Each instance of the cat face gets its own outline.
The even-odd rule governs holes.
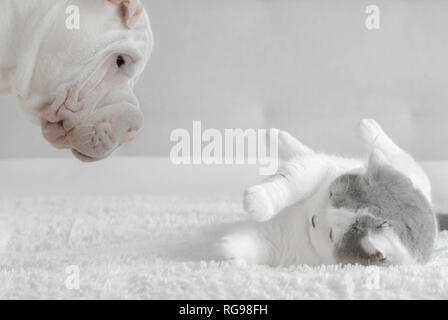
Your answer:
[[[326,219],[332,232],[332,245],[333,255],[336,262],[369,265],[378,265],[401,264],[411,262],[413,259],[404,240],[413,237],[412,230],[407,226],[402,228],[405,215],[409,215],[408,208],[419,210],[422,209],[416,205],[415,199],[419,199],[426,203],[419,191],[414,188],[410,180],[405,176],[392,168],[380,151],[375,151],[369,160],[366,172],[362,174],[346,174],[339,177],[330,185],[328,194],[329,204],[326,214]]]
[[[328,264],[339,263],[347,264],[378,265],[400,264],[413,262],[406,249],[395,232],[386,220],[376,217],[371,210],[375,211],[378,209],[365,207],[356,210],[329,205],[327,209],[321,213],[312,216],[310,220],[310,239],[312,244],[324,263]]]
[[[371,214],[368,209],[356,212],[355,220],[341,236],[334,248],[334,254],[337,262],[347,264],[376,265],[383,265],[400,264],[412,260],[395,232],[389,225],[387,221],[378,218]]]

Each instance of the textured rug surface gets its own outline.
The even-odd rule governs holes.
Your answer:
[[[403,299],[426,298],[448,299],[448,231],[440,234],[432,262],[425,266],[379,268],[375,267],[345,266],[272,268],[267,266],[250,266],[227,262],[209,262],[209,248],[224,226],[244,218],[239,201],[232,199],[204,199],[138,196],[108,197],[47,197],[38,198],[0,198],[0,299],[30,298],[35,299],[223,299],[377,299],[398,298]],[[79,289],[75,279],[79,276]]]

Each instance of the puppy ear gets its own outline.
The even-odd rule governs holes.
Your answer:
[[[106,0],[119,6],[120,15],[122,19],[126,26],[130,29],[134,28],[138,21],[143,11],[143,7],[139,0]]]

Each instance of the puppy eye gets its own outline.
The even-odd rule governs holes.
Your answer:
[[[333,231],[334,230],[330,229],[329,237],[332,242],[333,240]]]
[[[126,64],[126,62],[123,56],[121,56],[121,55],[117,57],[116,63],[119,68],[124,65]]]
[[[313,216],[311,220],[311,222],[314,229],[316,227],[315,222],[315,216]]]

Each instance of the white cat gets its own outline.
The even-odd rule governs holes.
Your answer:
[[[248,263],[276,265],[306,264],[311,265],[343,263],[375,264],[382,265],[426,262],[431,254],[437,230],[437,224],[431,203],[431,189],[428,177],[411,156],[396,145],[374,120],[362,120],[357,129],[361,138],[372,151],[368,161],[318,154],[285,132],[279,131],[279,152],[284,164],[277,173],[262,183],[248,189],[244,196],[244,208],[254,221],[244,222],[230,230],[218,243],[220,258],[240,260]]]

